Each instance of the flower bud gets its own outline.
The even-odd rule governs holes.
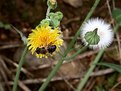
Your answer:
[[[51,26],[55,28],[59,26],[60,24],[61,18],[62,20],[63,14],[61,12],[57,12],[55,13],[51,12],[50,14],[49,12],[49,18],[51,22],[50,23]]]
[[[49,0],[49,2],[53,5],[57,4],[56,3],[56,0]]]
[[[40,24],[42,26],[49,26],[50,24],[50,20],[49,19],[45,19],[41,21]]]
[[[55,9],[57,6],[57,4],[56,0],[48,0],[47,4],[49,8],[50,7],[51,9]]]

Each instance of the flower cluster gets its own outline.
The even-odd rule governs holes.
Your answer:
[[[61,30],[60,32],[59,28],[52,29],[50,26],[37,26],[36,29],[33,29],[31,34],[29,35],[28,40],[29,41],[28,44],[30,51],[31,49],[32,54],[33,54],[35,53],[38,58],[46,57],[44,58],[46,58],[50,55],[51,55],[56,51],[58,51],[60,46],[62,45],[63,41],[61,38]]]
[[[113,40],[114,34],[112,30],[111,25],[107,23],[102,19],[97,18],[93,18],[84,23],[82,29],[81,34],[82,42],[86,45],[87,45],[91,48],[95,49],[99,48],[97,49],[105,48],[111,44]]]

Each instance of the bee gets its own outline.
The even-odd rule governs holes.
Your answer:
[[[56,45],[48,45],[48,47],[46,48],[44,47],[40,48],[38,47],[35,52],[38,54],[46,54],[47,52],[52,54],[56,49]]]
[[[47,51],[44,47],[40,48],[38,47],[35,52],[38,54],[46,54],[47,52]]]
[[[47,47],[47,51],[52,54],[56,49],[56,45],[50,45]]]

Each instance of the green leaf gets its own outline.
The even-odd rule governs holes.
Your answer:
[[[21,39],[25,45],[29,42],[28,41],[26,37],[25,35],[24,37],[24,34],[22,32],[12,25],[11,25],[14,30],[20,35]]]
[[[4,26],[3,22],[0,22],[0,28],[3,28]]]
[[[6,30],[11,29],[11,28],[10,24],[5,24],[4,27]]]
[[[99,63],[96,65],[100,65],[108,67],[113,69],[120,73],[121,73],[121,65],[114,64],[112,63],[108,63],[103,62]]]
[[[112,11],[112,15],[113,17],[120,26],[121,24],[121,9],[115,9]]]
[[[115,83],[117,78],[117,73],[114,73],[107,78],[108,82],[108,84],[107,87],[108,85],[111,89],[112,85],[113,87]]]
[[[103,84],[100,84],[95,87],[95,91],[105,91],[104,86],[101,85]]]

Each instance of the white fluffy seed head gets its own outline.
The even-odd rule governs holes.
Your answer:
[[[90,48],[95,49],[99,49],[108,47],[112,42],[113,41],[114,33],[112,30],[111,25],[107,23],[102,19],[97,18],[93,18],[84,23],[82,28],[81,35],[82,41],[85,45],[89,45]],[[100,38],[100,41],[97,43],[99,44],[93,45],[88,44],[88,43],[85,39],[85,34],[90,31],[94,31],[97,27],[97,30],[98,28],[97,33]]]

